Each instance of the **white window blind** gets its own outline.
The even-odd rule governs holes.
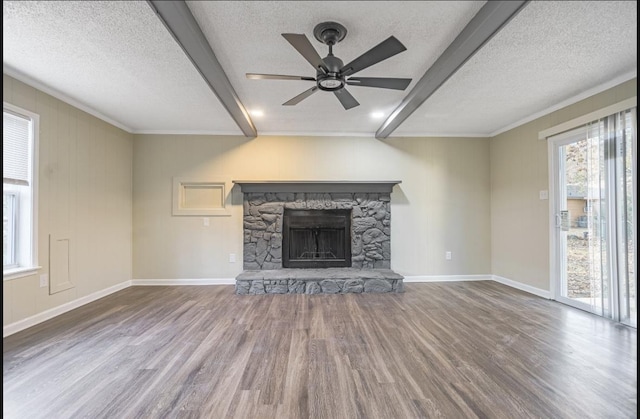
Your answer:
[[[23,185],[29,185],[29,158],[31,123],[30,119],[4,111],[3,114],[3,183],[7,183]]]

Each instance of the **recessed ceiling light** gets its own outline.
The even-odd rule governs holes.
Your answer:
[[[370,115],[372,118],[377,119],[383,118],[385,114],[383,112],[377,111],[376,112],[372,112]]]
[[[249,111],[249,114],[254,117],[260,117],[264,116],[264,112],[261,110],[253,110]]]

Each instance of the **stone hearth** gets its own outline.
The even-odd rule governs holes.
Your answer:
[[[243,194],[243,272],[236,279],[236,294],[303,293],[309,294],[326,293],[403,292],[403,277],[390,270],[391,254],[390,244],[391,222],[390,194],[393,187],[397,182],[305,182],[233,181],[241,186]],[[310,268],[299,269],[283,268],[283,222],[285,210],[351,210],[351,267],[314,269]]]
[[[395,292],[403,292],[403,277],[388,269],[327,268],[323,269],[288,269],[245,271],[236,278],[236,294],[340,294],[370,292],[374,293]]]

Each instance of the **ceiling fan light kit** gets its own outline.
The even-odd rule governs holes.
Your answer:
[[[349,76],[406,50],[405,46],[393,36],[390,37],[352,61],[345,65],[342,60],[333,54],[333,47],[347,36],[347,29],[341,24],[334,22],[323,22],[315,26],[313,33],[316,39],[329,47],[329,54],[322,59],[306,36],[302,34],[293,34],[287,33],[281,35],[316,69],[316,77],[247,73],[246,78],[253,79],[299,80],[316,81],[316,85],[284,103],[285,107],[297,104],[319,90],[333,92],[345,109],[350,109],[359,105],[358,101],[345,89],[346,85],[405,90],[411,82],[410,78],[353,77]]]

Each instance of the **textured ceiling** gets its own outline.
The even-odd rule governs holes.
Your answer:
[[[250,110],[261,110],[265,115],[252,118],[259,134],[362,134],[371,136],[484,4],[479,1],[338,2],[199,1],[187,3],[244,105]],[[71,101],[133,132],[173,132],[242,134],[229,115],[146,2],[111,1],[51,2],[3,1],[3,71]],[[420,107],[392,135],[490,136],[545,112],[636,76],[637,70],[637,1],[532,1]],[[406,91],[349,86],[349,90],[361,105],[346,112],[332,93],[318,92],[295,106],[280,105],[313,85],[310,81],[246,80],[246,72],[314,76],[314,70],[283,37],[280,33],[305,33],[321,56],[325,56],[328,48],[313,38],[314,25],[332,19],[347,27],[347,37],[334,48],[334,54],[347,63],[393,34],[408,50],[356,74],[363,77],[406,77],[414,79]],[[381,112],[384,117],[372,118],[371,112]]]
[[[216,131],[237,134],[241,132],[167,30],[146,2],[136,1],[3,1],[3,69],[11,75],[17,72],[90,108],[133,131],[179,131],[183,132]]]
[[[518,125],[538,113],[599,86],[604,86],[614,80],[624,80],[637,73],[637,2],[563,1],[538,1],[529,3],[515,17],[396,130],[392,135],[435,133],[490,135]]]

